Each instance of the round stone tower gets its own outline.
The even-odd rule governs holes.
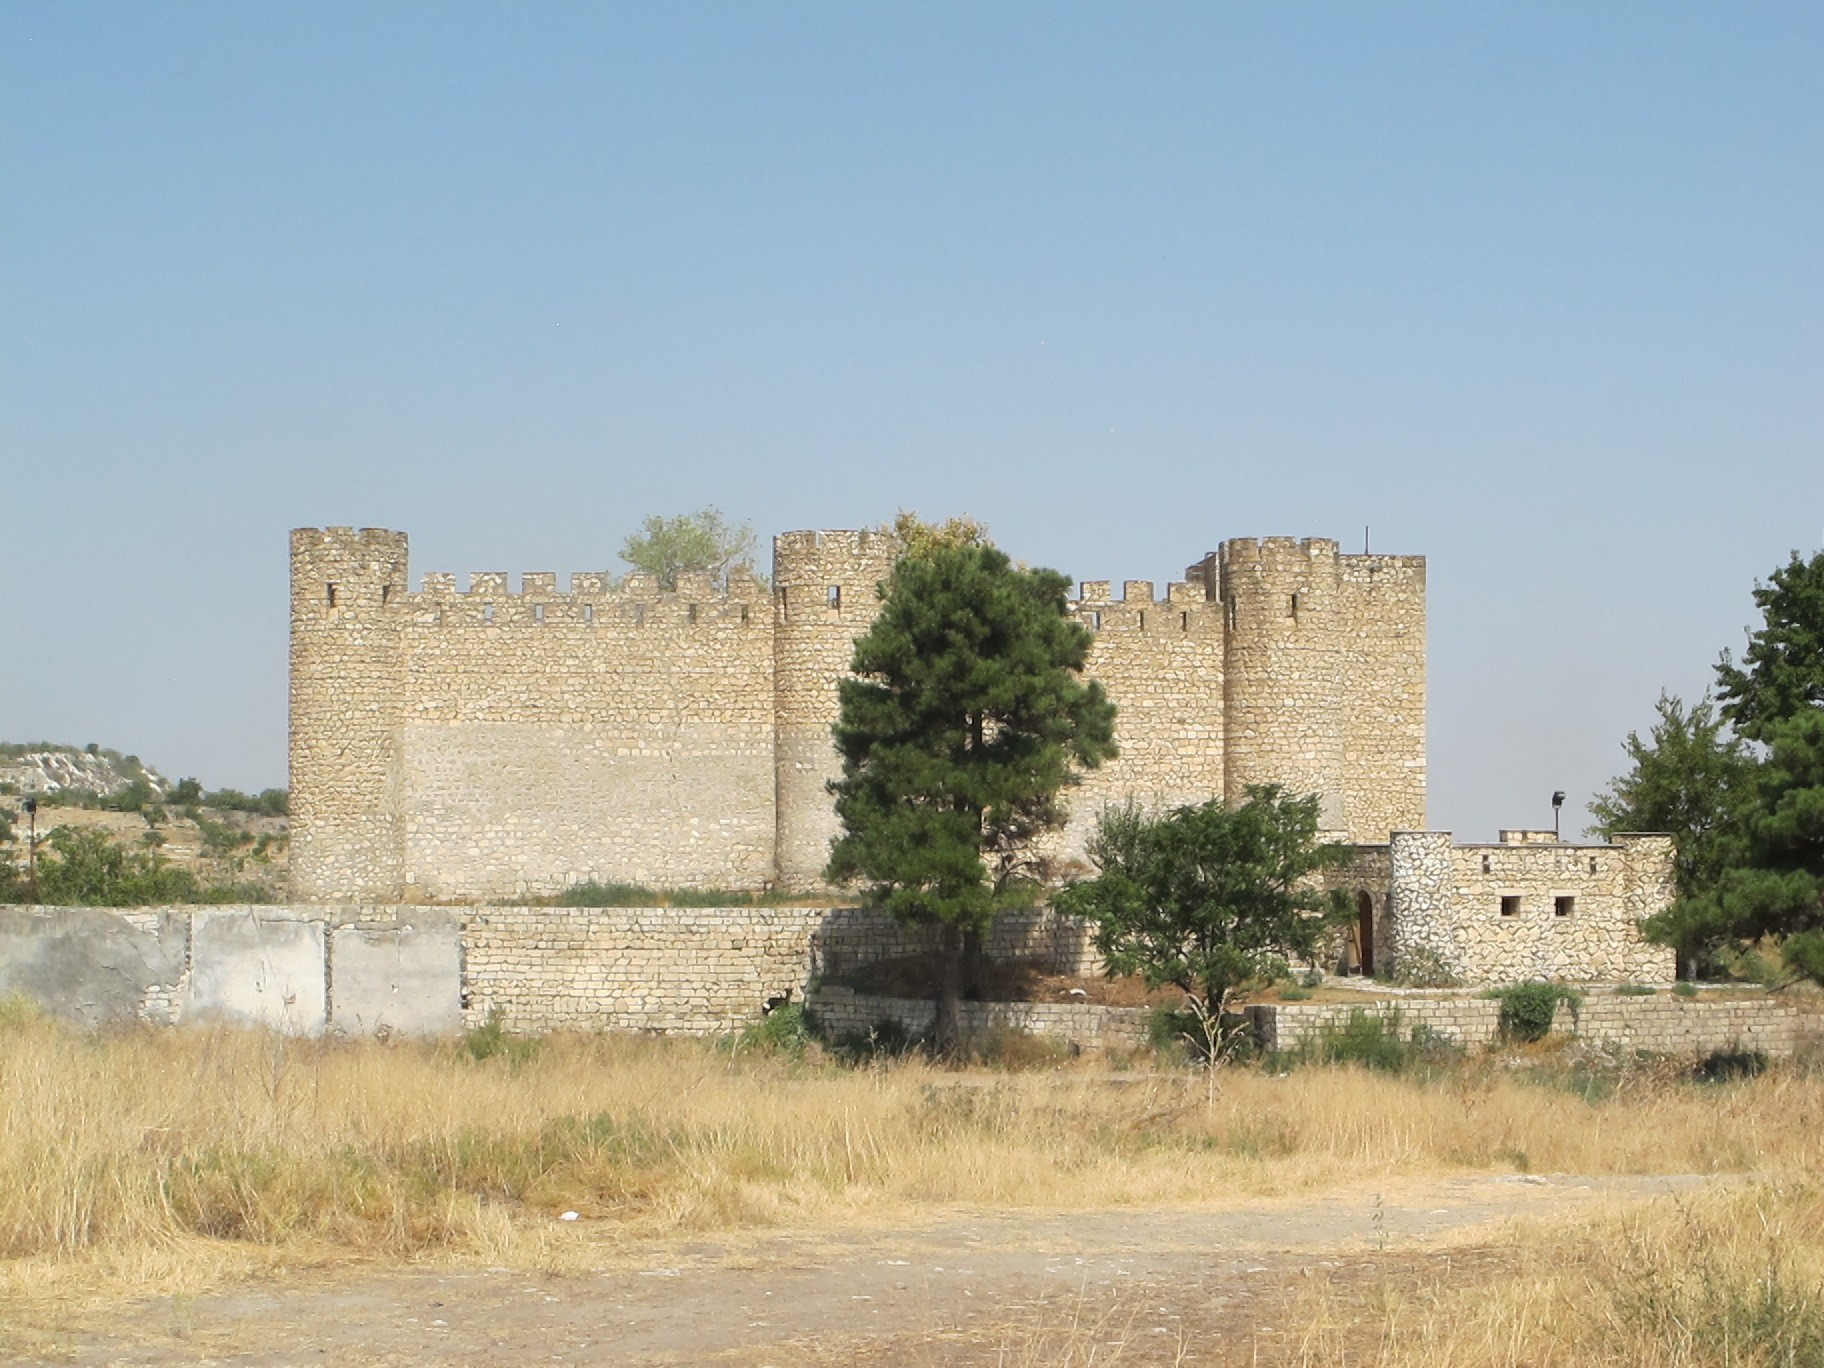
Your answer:
[[[1345,803],[1345,650],[1337,542],[1323,539],[1230,539],[1219,547],[1219,578],[1227,628],[1224,692],[1226,797],[1231,804],[1241,802],[1247,785],[1276,783],[1296,793],[1317,793],[1321,800],[1321,826],[1328,833],[1345,833],[1349,827]]]
[[[290,803],[292,896],[301,901],[390,901],[403,897],[403,856],[399,823],[400,729],[404,693],[401,628],[406,609],[408,537],[392,530],[299,528],[291,533]]]
[[[777,878],[784,888],[809,888],[821,885],[832,839],[839,830],[827,784],[841,773],[830,730],[838,717],[837,680],[848,671],[856,638],[865,633],[879,610],[879,586],[890,574],[897,555],[897,540],[888,533],[865,531],[788,532],[774,539]]]

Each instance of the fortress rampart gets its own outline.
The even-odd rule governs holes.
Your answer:
[[[582,880],[725,889],[816,886],[837,826],[825,784],[839,769],[829,731],[855,638],[867,630],[898,549],[890,534],[866,531],[791,532],[775,539],[772,592],[742,576],[722,590],[696,575],[663,592],[648,577],[576,573],[563,593],[551,573],[472,575],[466,592],[443,572],[410,589],[404,533],[329,527],[292,533],[291,760],[294,894],[302,899],[479,901],[548,893]],[[1133,799],[1149,806],[1240,797],[1247,783],[1274,782],[1322,796],[1327,827],[1351,841],[1384,844],[1391,829],[1424,826],[1424,558],[1342,555],[1332,540],[1230,540],[1158,595],[1151,581],[1086,581],[1071,610],[1096,633],[1087,668],[1116,702],[1119,755],[1068,795],[1073,815],[1058,852],[1073,858],[1103,804]]]

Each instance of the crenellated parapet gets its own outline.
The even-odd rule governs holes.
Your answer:
[[[693,627],[765,626],[769,613],[765,589],[749,574],[732,575],[724,588],[706,574],[683,573],[673,589],[662,589],[654,576],[635,573],[620,581],[605,572],[582,572],[572,575],[568,591],[558,590],[556,573],[530,572],[521,575],[521,588],[515,593],[505,572],[472,573],[467,590],[460,590],[454,573],[426,573],[421,592],[405,596],[402,606],[419,626],[574,626]]]

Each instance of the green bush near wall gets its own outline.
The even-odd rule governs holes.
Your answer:
[[[1559,984],[1535,982],[1491,990],[1485,996],[1500,1003],[1499,1022],[1501,1034],[1510,1041],[1529,1042],[1541,1040],[1549,1033],[1560,1004],[1570,1004],[1575,1012],[1583,1002],[1583,993]]]

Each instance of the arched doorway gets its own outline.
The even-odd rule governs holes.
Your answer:
[[[1374,925],[1374,905],[1372,895],[1364,890],[1357,893],[1357,916],[1352,938],[1354,942],[1355,958],[1363,976],[1373,976],[1375,969]]]

